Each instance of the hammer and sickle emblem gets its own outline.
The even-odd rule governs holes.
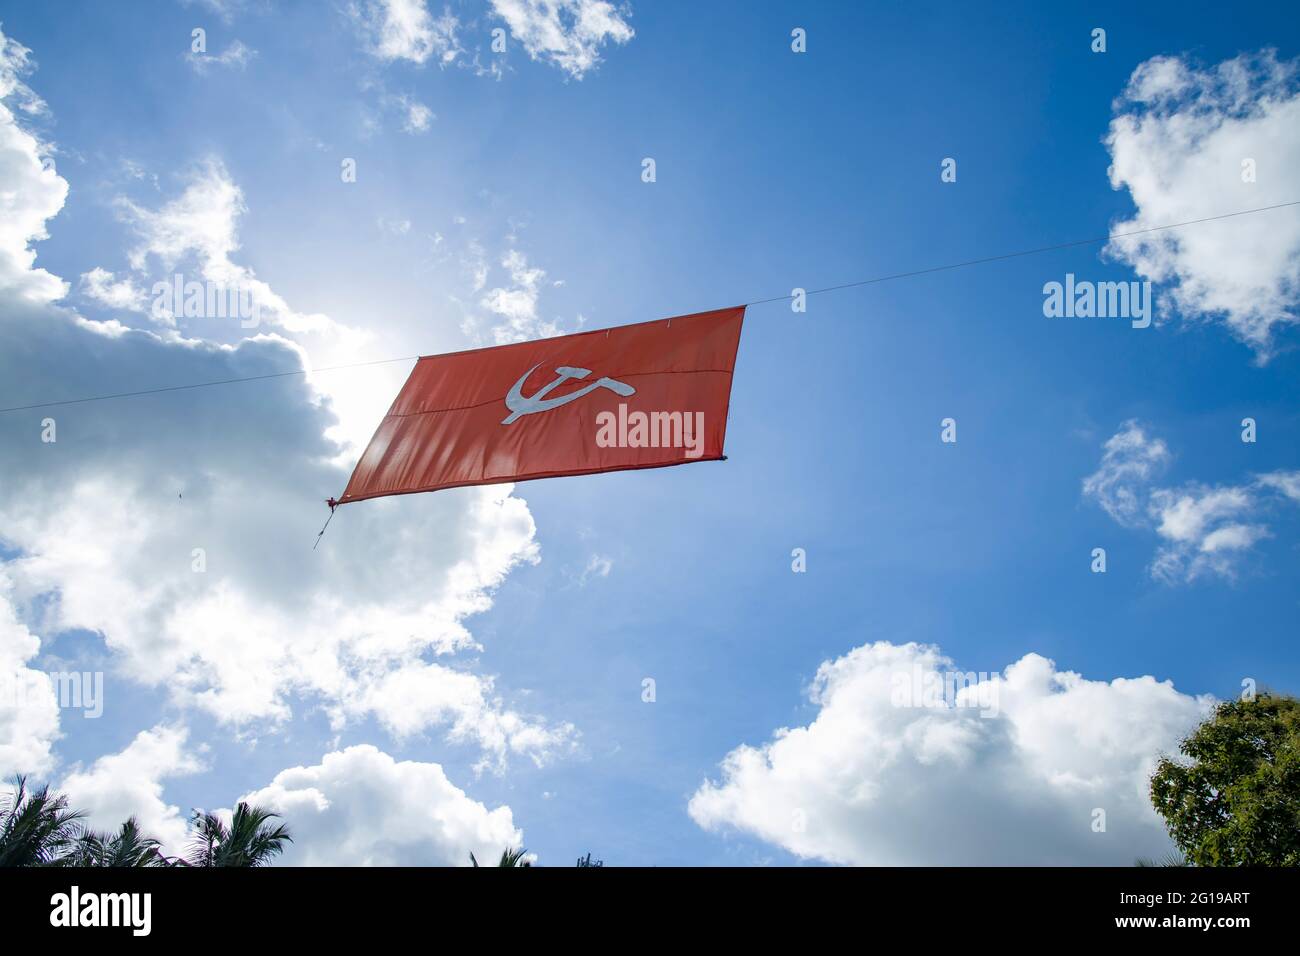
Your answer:
[[[531,396],[524,396],[522,392],[525,381],[542,363],[538,363],[531,368],[514,384],[505,398],[505,403],[512,412],[500,424],[509,425],[522,416],[550,410],[577,399],[599,388],[604,387],[624,397],[634,394],[636,390],[629,385],[607,377],[602,377],[571,393],[555,398],[546,399],[546,395],[569,379],[585,379],[591,372],[587,369],[563,366],[556,366],[557,378],[539,389]]]

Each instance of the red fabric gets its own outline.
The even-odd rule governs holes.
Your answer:
[[[339,503],[462,486],[673,465],[722,458],[731,383],[745,310],[744,306],[560,337],[420,358],[361,458]],[[660,447],[625,447],[647,436],[636,429],[637,413],[661,413],[655,420]],[[535,412],[529,399],[549,402],[583,390],[581,396]],[[624,441],[624,447],[600,447],[597,436]],[[572,376],[537,395],[560,376],[559,367]],[[662,413],[678,413],[681,427]]]

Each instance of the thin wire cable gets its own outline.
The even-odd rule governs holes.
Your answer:
[[[1,413],[69,405],[177,391],[264,380],[377,365],[416,360],[422,356],[409,356],[404,357],[345,364],[316,368],[305,368],[296,370],[252,376],[154,388],[96,396],[0,408]]]
[[[1028,256],[1042,253],[1138,236],[1155,232],[1215,221],[1293,206],[1300,205],[1300,200],[1293,201],[1176,223],[1145,228],[1124,233],[1107,234],[1107,236],[1076,240],[1043,247],[968,260],[961,262],[893,274],[806,291],[807,296],[863,286],[897,279],[917,276]],[[749,306],[792,299],[794,295],[788,294],[745,303]]]
[[[1299,200],[1245,210],[1103,236],[1076,240],[1014,252],[984,257],[922,269],[896,273],[805,291],[806,296],[838,291],[905,278],[930,274],[1122,239],[1300,205]],[[73,399],[44,402],[0,408],[0,414],[149,395],[348,369],[417,360],[421,355],[336,365],[312,369],[306,368],[290,371],[146,389]],[[794,299],[792,293],[742,303],[747,307]]]

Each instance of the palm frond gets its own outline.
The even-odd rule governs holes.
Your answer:
[[[270,823],[280,816],[269,810],[240,802],[234,812],[228,827],[216,814],[196,812],[192,824],[195,835],[191,842],[188,865],[209,867],[254,867],[266,865],[276,856],[284,852],[286,843],[294,842],[286,825]]]
[[[50,792],[48,784],[35,792],[28,793],[25,776],[15,777],[12,793],[0,806],[0,867],[47,866],[70,865],[77,839],[84,833],[80,821],[85,814],[70,809],[66,795]]]

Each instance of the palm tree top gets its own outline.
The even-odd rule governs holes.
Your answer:
[[[73,852],[74,866],[124,867],[148,867],[170,865],[168,859],[162,854],[160,841],[144,836],[135,817],[130,817],[122,825],[116,834],[106,834],[88,830],[79,839]]]
[[[504,850],[496,867],[532,867],[531,861],[525,859],[526,849],[522,847],[516,850],[508,848]],[[473,866],[477,868],[480,866],[472,850],[469,855]]]
[[[255,867],[268,864],[272,858],[284,852],[286,843],[292,843],[290,832],[284,824],[271,824],[279,815],[267,809],[240,802],[234,812],[229,827],[216,813],[195,811],[192,822],[193,832],[187,864],[199,867]]]
[[[11,796],[0,804],[0,867],[67,865],[70,851],[82,833],[81,820],[85,813],[69,809],[67,797],[57,793],[51,794],[47,785],[29,794],[24,776],[17,776]]]

